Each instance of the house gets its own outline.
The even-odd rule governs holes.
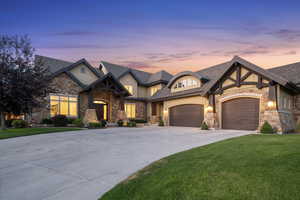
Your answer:
[[[38,55],[36,59],[42,59],[53,75],[51,83],[58,89],[57,93],[49,95],[45,101],[45,107],[35,111],[32,117],[37,121],[45,117],[53,116],[57,114],[64,114],[70,117],[79,117],[91,120],[107,120],[115,123],[124,111],[128,118],[134,118],[145,119],[155,124],[160,118],[169,126],[182,126],[199,127],[204,120],[210,128],[248,130],[257,130],[266,120],[280,131],[285,132],[295,129],[295,125],[300,119],[300,63],[295,63],[266,70],[237,56],[227,62],[194,72],[190,71],[181,72],[173,76],[164,70],[156,73],[150,73],[102,61],[99,68],[94,68],[84,59],[74,63],[59,60]]]

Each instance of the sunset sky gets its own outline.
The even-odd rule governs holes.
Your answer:
[[[173,73],[186,70],[194,71],[230,60],[234,55],[238,55],[260,66],[267,68],[300,61],[300,1],[287,0],[283,1],[268,0],[254,1],[221,1],[155,0],[84,0],[80,1],[50,0],[11,0],[1,1],[0,12],[0,34],[28,34],[38,54],[70,61],[76,61],[85,57],[92,65],[97,66],[101,60],[154,72],[163,69]]]

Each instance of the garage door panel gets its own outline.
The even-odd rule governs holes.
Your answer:
[[[199,127],[201,124],[203,120],[204,116],[204,112],[203,105],[190,104],[186,104],[184,105],[175,106],[171,108],[170,109],[170,125],[173,126],[178,126],[195,127]]]
[[[252,130],[256,130],[259,124],[259,99],[253,98],[239,98],[231,100],[222,103],[222,128],[225,129]]]

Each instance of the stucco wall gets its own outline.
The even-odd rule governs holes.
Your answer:
[[[184,76],[182,77],[181,77],[174,82],[171,86],[171,92],[176,92],[185,90],[193,88],[200,87],[201,85],[201,83],[199,79],[193,76]],[[184,88],[178,88],[174,89],[174,86],[179,82],[185,79],[191,79],[196,81],[197,83],[197,85],[195,86],[187,86]]]
[[[174,106],[186,104],[199,104],[204,105],[204,118],[206,115],[206,108],[208,105],[208,100],[206,97],[198,96],[194,96],[196,97],[192,97],[177,99],[166,101],[164,101],[163,106],[163,118],[166,125],[169,125],[169,109]],[[200,124],[199,125],[200,127]]]
[[[131,74],[127,74],[121,78],[120,81],[123,85],[131,85],[133,88],[133,92],[132,97],[137,97],[138,93],[138,85],[137,81],[133,78]]]
[[[142,86],[138,86],[138,92],[137,97],[147,97],[148,96],[148,92],[147,87]]]
[[[79,65],[71,70],[70,72],[78,79],[79,79],[83,84],[88,85],[97,80],[98,78],[86,65],[82,64]],[[81,68],[84,68],[84,73],[81,72]]]

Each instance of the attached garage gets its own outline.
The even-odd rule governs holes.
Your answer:
[[[204,109],[203,105],[197,104],[186,104],[184,105],[180,105],[172,107],[169,109],[169,113],[170,125],[172,126],[176,126],[195,127],[200,127],[201,124],[204,118]]]
[[[237,98],[235,99],[229,100],[222,103],[222,128],[225,129],[248,130],[255,130],[258,128],[259,124],[259,99],[255,98]]]

